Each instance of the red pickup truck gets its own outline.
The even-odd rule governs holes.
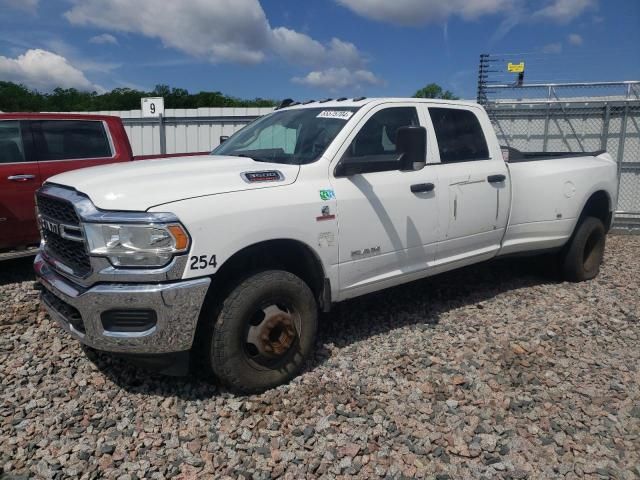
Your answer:
[[[66,171],[103,164],[152,158],[148,156],[133,158],[132,149],[120,118],[111,116],[74,114],[12,113],[0,113],[0,260],[14,258],[35,253],[32,247],[38,244],[40,238],[35,217],[34,192],[50,177]]]

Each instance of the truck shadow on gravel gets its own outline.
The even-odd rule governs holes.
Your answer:
[[[313,370],[327,361],[333,348],[342,348],[375,335],[391,333],[395,330],[408,326],[417,326],[421,328],[435,328],[441,315],[453,309],[474,305],[479,309],[483,308],[482,303],[491,299],[500,293],[558,281],[550,272],[550,262],[540,257],[517,259],[502,259],[468,267],[371,294],[338,304],[332,312],[321,316],[314,357],[310,359],[305,371]],[[232,394],[210,380],[194,375],[183,377],[173,377],[165,376],[131,364],[129,360],[108,354],[85,349],[88,359],[113,382],[128,392],[166,397],[176,397],[186,400],[202,400],[222,394],[227,396]]]
[[[0,262],[0,288],[8,284],[29,281],[35,281],[35,275],[33,267],[34,257],[26,257],[12,260],[8,260]]]
[[[319,335],[320,346],[330,344],[340,348],[369,337],[407,326],[420,325],[430,328],[438,323],[441,315],[453,309],[474,305],[479,309],[484,309],[482,303],[502,293],[547,283],[559,283],[559,277],[554,270],[552,261],[545,257],[516,258],[500,259],[466,267],[363,296],[337,304],[332,312],[326,315],[321,324]]]

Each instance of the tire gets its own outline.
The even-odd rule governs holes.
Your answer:
[[[576,282],[586,281],[592,279],[598,275],[600,266],[604,255],[606,232],[602,221],[594,217],[585,217],[579,224],[576,229],[564,252],[561,264],[562,274],[565,280]]]
[[[204,314],[210,318],[202,318],[208,327],[201,330],[205,336],[200,355],[199,363],[231,390],[240,393],[257,393],[288,382],[299,373],[312,350],[316,334],[318,309],[313,293],[304,281],[289,272],[277,270],[269,270],[252,275],[239,283],[217,308],[206,308]]]

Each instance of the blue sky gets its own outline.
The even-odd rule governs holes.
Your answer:
[[[195,90],[216,90],[239,97],[292,98],[304,99],[346,95],[408,96],[426,83],[435,82],[465,98],[475,98],[478,57],[480,53],[516,53],[511,59],[527,62],[526,81],[584,81],[640,79],[640,0],[195,0],[0,0],[0,80],[17,81],[46,92],[56,86],[103,90],[119,87],[150,89],[158,83]]]

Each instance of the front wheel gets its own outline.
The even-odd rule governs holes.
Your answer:
[[[203,352],[205,363],[219,380],[231,389],[241,393],[259,392],[287,382],[299,373],[312,350],[317,327],[317,305],[311,290],[300,278],[286,271],[272,270],[258,273],[239,283],[222,303],[216,318],[206,318],[202,320],[213,323],[212,328],[207,328],[205,347]]]
[[[599,272],[600,265],[603,259],[605,247],[606,233],[605,228],[601,220],[594,217],[586,217],[578,226],[565,251],[564,251],[561,265],[564,278],[569,281],[578,282],[593,279]]]

